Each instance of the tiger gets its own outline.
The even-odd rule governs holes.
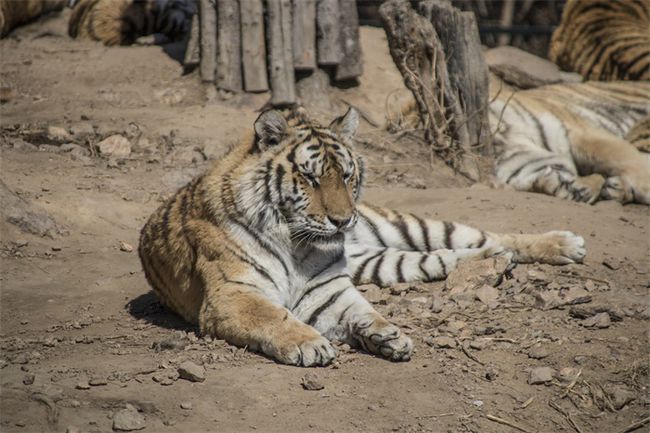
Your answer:
[[[63,9],[65,5],[65,0],[0,0],[0,37],[4,37],[9,34],[12,30],[20,25],[25,24],[35,19],[44,14],[51,12],[59,11]]]
[[[569,0],[564,7],[560,23],[552,35],[549,50],[549,59],[565,70],[579,72],[585,79],[602,81],[619,80],[650,80],[650,0]]]
[[[582,83],[565,83],[514,92],[499,92],[493,85],[490,92],[496,93],[489,107],[489,117],[494,136],[493,142],[496,154],[495,167],[496,176],[501,182],[519,190],[537,192],[591,204],[601,200],[616,200],[622,203],[636,203],[650,205],[650,156],[647,152],[648,125],[644,126],[643,120],[650,115],[650,82],[602,82],[593,81]]]
[[[404,332],[379,314],[355,286],[372,283],[382,287],[401,282],[443,280],[460,262],[499,255],[514,263],[542,262],[557,265],[582,262],[586,253],[584,238],[567,231],[553,231],[541,234],[497,234],[452,222],[436,221],[359,202],[364,182],[365,165],[353,142],[359,120],[353,107],[325,127],[309,117],[303,108],[284,113],[271,109],[260,114],[250,131],[223,158],[168,198],[150,217],[142,228],[138,249],[145,277],[162,304],[208,335],[260,353],[280,363],[306,367],[326,366],[336,359],[335,340],[392,361],[408,361],[412,356],[414,344]]]
[[[106,46],[125,45],[131,45],[137,38],[157,33],[165,35],[169,40],[179,40],[189,32],[192,18],[195,12],[196,6],[194,0],[69,0],[69,6],[73,8],[68,25],[69,36],[73,38],[85,38],[103,42]]]

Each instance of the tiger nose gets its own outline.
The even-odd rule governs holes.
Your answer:
[[[350,222],[352,218],[352,216],[348,217],[328,216],[329,221],[335,226],[339,229],[346,227]]]

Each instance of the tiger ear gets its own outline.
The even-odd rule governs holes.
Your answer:
[[[254,129],[256,134],[258,146],[260,151],[265,151],[268,147],[276,145],[281,142],[286,135],[288,130],[288,125],[286,120],[281,113],[275,110],[269,110],[262,113],[257,119],[254,124]]]
[[[345,139],[349,139],[353,138],[356,133],[359,123],[359,116],[357,110],[351,107],[350,107],[346,113],[346,114],[333,120],[328,127],[340,136]]]

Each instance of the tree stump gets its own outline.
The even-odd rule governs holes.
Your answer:
[[[340,81],[353,79],[361,75],[363,71],[363,65],[359,34],[359,24],[357,6],[355,0],[341,0],[339,6],[340,7],[342,56],[341,60],[336,69],[335,80]]]
[[[294,66],[296,70],[312,70],[316,68],[316,0],[293,0],[293,38]]]
[[[317,7],[317,53],[318,64],[325,66],[338,65],[343,57],[341,37],[339,0],[319,0]]]
[[[183,64],[184,73],[188,73],[195,69],[200,63],[201,56],[200,55],[200,38],[199,15],[195,13],[192,17],[191,24],[191,28],[189,37],[184,57]]]
[[[387,0],[380,8],[380,15],[388,39],[391,56],[403,77],[406,86],[412,93],[416,102],[427,140],[436,154],[457,171],[476,181],[480,176],[476,158],[470,152],[472,147],[483,143],[482,138],[488,136],[487,121],[487,71],[480,52],[480,42],[470,49],[463,44],[473,44],[472,32],[476,32],[476,42],[478,37],[476,22],[450,14],[446,21],[441,18],[442,25],[449,26],[441,32],[445,35],[445,43],[441,42],[432,22],[433,18],[428,18],[417,13],[406,0]],[[437,6],[444,8],[443,2],[433,0],[422,5],[423,11],[432,10]],[[451,47],[461,47],[464,51],[460,54],[456,51],[445,52],[445,44]],[[475,121],[480,126],[472,130],[474,135],[470,135],[469,121]],[[482,77],[476,78],[467,89],[465,81],[468,76]],[[475,55],[481,59],[478,64],[466,56]],[[461,42],[469,33],[469,42]],[[481,84],[485,85],[483,89],[476,90]],[[454,65],[452,69],[448,69],[448,64]],[[475,106],[482,107],[475,110]]]

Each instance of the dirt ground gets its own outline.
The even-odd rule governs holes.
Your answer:
[[[195,73],[182,76],[182,67],[160,45],[107,48],[95,43],[68,40],[64,15],[24,27],[0,43],[2,105],[0,109],[0,178],[26,208],[9,222],[0,220],[1,307],[0,364],[0,429],[4,432],[110,432],[128,403],[131,422],[149,432],[516,432],[605,432],[649,431],[648,357],[650,208],[605,202],[590,206],[545,196],[469,184],[438,163],[432,163],[426,146],[384,133],[364,121],[358,147],[368,160],[370,174],[365,198],[376,203],[436,218],[458,221],[494,231],[539,232],[554,229],[572,230],[586,238],[588,254],[584,264],[558,267],[525,264],[508,271],[489,261],[472,264],[446,283],[403,285],[391,288],[361,287],[369,299],[415,340],[416,352],[408,363],[391,363],[340,345],[338,361],[331,367],[309,370],[279,365],[261,356],[197,334],[198,330],[160,307],[145,281],[135,249],[143,222],[165,197],[217,159],[250,125],[269,95],[236,96],[226,100],[205,90]],[[345,111],[345,101],[362,109],[369,119],[383,123],[388,96],[403,85],[390,59],[382,29],[361,28],[366,70],[358,87],[331,90],[332,115]],[[134,152],[121,159],[98,156],[95,144],[116,132],[128,138]],[[206,368],[204,382],[178,379],[177,366],[188,360]],[[38,225],[47,236],[27,233],[35,213],[53,218]],[[306,390],[302,385],[305,374],[313,373],[322,390]]]

